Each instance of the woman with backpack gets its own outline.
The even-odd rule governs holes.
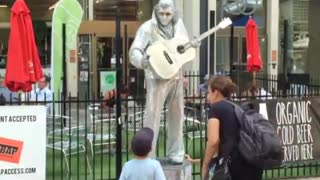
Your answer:
[[[237,147],[239,140],[240,125],[239,124],[233,106],[230,102],[226,101],[231,98],[232,93],[236,90],[236,86],[229,77],[218,76],[210,80],[208,86],[208,93],[207,97],[210,107],[208,114],[207,138],[208,137],[204,160],[202,166],[202,178],[205,180],[209,180],[209,173],[214,167],[214,173],[211,179],[218,180],[258,180],[262,179],[263,170],[247,163],[240,153]]]

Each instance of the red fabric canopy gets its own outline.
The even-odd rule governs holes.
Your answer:
[[[252,19],[254,18],[250,18],[246,26],[246,37],[247,57],[247,71],[251,72],[255,71],[256,72],[261,70],[262,66],[262,62],[260,52],[259,44],[257,27],[256,22]]]
[[[32,84],[44,77],[35,41],[32,23],[29,10],[24,1],[25,0],[16,0],[14,4],[11,9],[11,17],[10,22],[11,28],[9,40],[8,51],[8,56],[6,69],[5,84],[10,90],[15,92],[21,90],[25,92],[30,92],[32,89]]]

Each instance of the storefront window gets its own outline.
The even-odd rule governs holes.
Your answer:
[[[89,1],[87,0],[78,0],[78,1],[80,4],[83,10],[83,18],[81,19],[85,20],[89,20],[89,15],[90,11],[89,6]]]
[[[217,46],[216,63],[216,67],[217,73],[223,73],[221,74],[229,73],[230,71],[230,37],[217,37]],[[239,42],[238,44],[239,39],[238,37],[234,37],[233,42],[234,46],[233,51],[234,59],[239,59]],[[238,62],[233,62],[233,64],[236,63]]]
[[[146,19],[151,17],[152,7],[152,1],[148,0],[138,1],[125,1],[111,0],[113,1],[107,0],[94,0],[93,10],[94,14],[94,20],[115,20],[116,9],[117,10],[119,10],[121,16],[121,20],[124,21],[143,21]]]
[[[31,13],[31,17],[32,21],[35,40],[37,46],[40,62],[46,74],[50,71],[51,57],[50,59],[51,43],[51,26],[49,25],[52,17],[53,9],[48,9],[57,2],[55,1],[28,0],[26,3]],[[4,75],[5,70],[7,62],[8,45],[10,33],[10,16],[11,18],[10,10],[12,6],[15,1],[3,1],[3,4],[7,6],[7,7],[4,6],[0,8],[0,68],[0,75]]]
[[[230,27],[218,32],[217,34],[216,49],[216,73],[230,73],[230,65],[232,64],[231,70],[242,71],[246,72],[247,57],[246,42],[246,24],[249,19],[249,15],[234,15],[226,14],[223,8],[226,4],[223,3],[233,3],[229,1],[217,0],[217,23],[220,22],[223,17],[230,17],[230,16],[234,19],[233,24],[234,28],[233,50],[232,52],[230,51],[231,43],[230,39],[231,35]],[[258,26],[259,41],[260,49],[260,54],[262,58],[263,63],[263,67],[262,71],[266,71],[267,63],[267,54],[266,29],[265,31],[266,23],[266,16],[267,2],[263,0],[263,5],[256,10],[252,15],[254,19]],[[231,52],[232,53],[232,63],[230,63]]]
[[[306,73],[306,69],[308,62],[308,57],[312,54],[307,54],[311,47],[309,41],[309,36],[310,32],[309,25],[309,21],[312,15],[316,15],[315,12],[310,11],[309,7],[312,1],[306,0],[281,0],[280,3],[280,50],[280,59],[282,59],[283,64],[280,64],[280,73],[284,70],[288,73],[298,73],[296,74]],[[284,55],[285,51],[288,54],[286,60]],[[287,66],[284,69],[283,65]],[[285,38],[287,40],[285,43]]]
[[[7,49],[8,51],[7,45],[8,37],[10,32],[9,29],[0,29],[0,69],[1,69],[6,67],[7,57]]]
[[[51,53],[51,28],[46,26],[44,29],[38,29],[37,23],[33,21],[35,39],[38,50],[39,58],[40,58],[40,62],[46,73],[50,71],[45,69],[50,68],[51,62],[51,57],[50,59]],[[8,28],[0,28],[0,75],[3,75],[6,67],[7,61],[8,44],[10,33],[10,29]]]

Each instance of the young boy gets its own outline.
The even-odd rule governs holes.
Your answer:
[[[133,159],[125,163],[120,178],[120,180],[166,180],[163,170],[159,162],[156,160],[149,158],[148,155],[151,150],[152,146],[152,142],[154,134],[152,129],[148,128],[141,128],[135,135],[132,140],[131,144],[131,148],[133,152],[135,155],[135,159]]]

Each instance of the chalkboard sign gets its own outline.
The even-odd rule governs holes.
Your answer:
[[[258,106],[259,112],[268,118],[276,128],[277,133],[282,140],[282,142],[284,153],[284,163],[298,162],[302,162],[316,160],[320,160],[320,141],[317,139],[320,138],[320,98],[313,98],[293,98],[279,99],[256,102],[254,104]]]

